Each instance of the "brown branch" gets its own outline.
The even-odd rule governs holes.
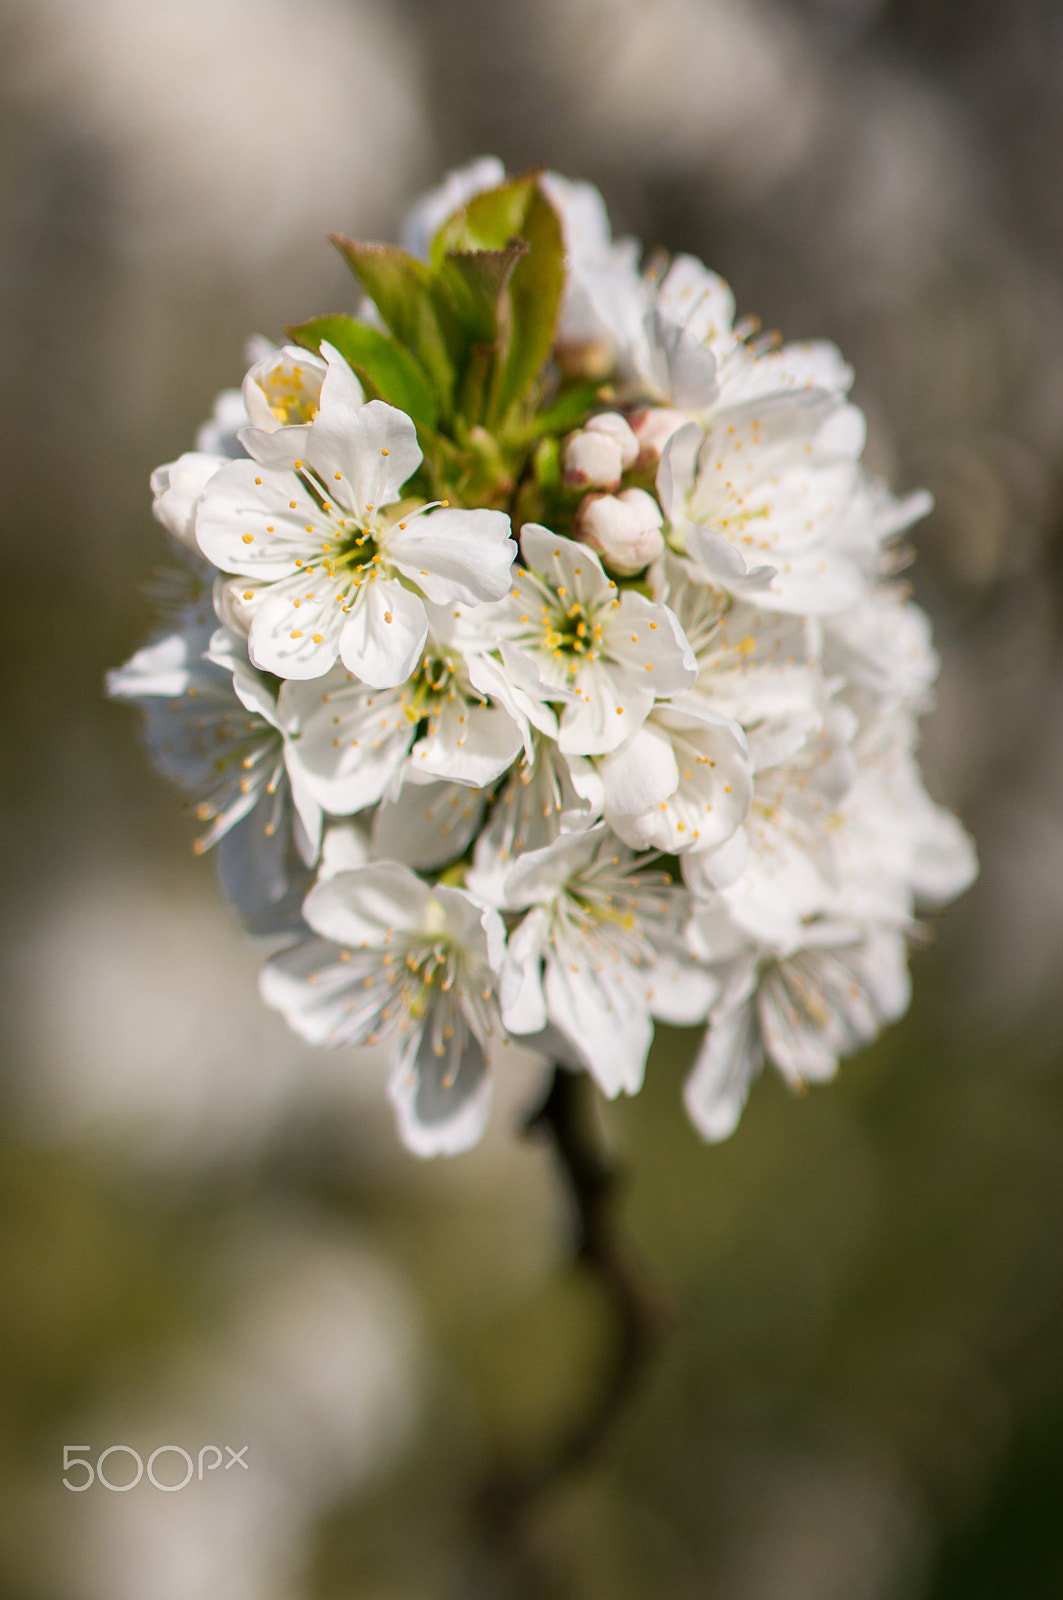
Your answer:
[[[558,1439],[548,1457],[535,1467],[497,1466],[483,1487],[477,1508],[491,1542],[510,1545],[530,1509],[552,1486],[593,1457],[622,1416],[656,1350],[677,1319],[675,1310],[645,1278],[619,1234],[616,1204],[620,1175],[606,1148],[596,1111],[594,1083],[587,1074],[556,1067],[546,1099],[528,1121],[525,1132],[549,1136],[576,1215],[575,1260],[594,1278],[609,1306],[613,1322],[613,1345],[605,1364],[598,1393],[591,1396],[581,1417]]]

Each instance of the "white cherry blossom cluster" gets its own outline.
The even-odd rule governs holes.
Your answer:
[[[766,1058],[796,1087],[824,1079],[908,1006],[907,946],[918,916],[962,892],[977,871],[969,837],[924,791],[914,750],[937,668],[927,621],[898,580],[898,536],[929,508],[925,494],[897,500],[860,465],[865,421],[846,397],[852,375],[833,345],[787,345],[736,319],[728,285],[689,255],[642,270],[634,243],[614,240],[598,191],[547,173],[512,179],[486,159],[452,176],[411,213],[405,250],[340,241],[374,305],[292,331],[300,343],[256,347],[241,391],[223,393],[194,450],[154,473],[155,514],[182,549],[157,636],[108,678],[110,694],[140,703],[155,761],[188,795],[228,894],[253,932],[276,938],[262,976],[262,997],[315,1045],[393,1044],[391,1091],[405,1142],[421,1155],[462,1150],[480,1138],[510,1038],[593,1077],[608,1097],[639,1090],[656,1019],[699,1027],[704,1039],[684,1095],[691,1119],[706,1139],[729,1135]]]

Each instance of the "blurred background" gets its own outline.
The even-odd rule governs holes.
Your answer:
[[[1051,0],[36,0],[0,0],[0,370],[3,386],[5,840],[3,1154],[0,1184],[0,1594],[22,1600],[487,1600],[530,1592],[592,1600],[1058,1600],[1063,1588],[1063,617],[1063,8]],[[545,1147],[514,1132],[542,1089],[537,1063],[521,1058],[505,1081],[485,1147],[455,1162],[421,1164],[400,1149],[371,1056],[307,1052],[256,999],[257,954],[238,934],[178,801],[149,770],[130,709],[102,701],[102,675],[143,641],[151,613],[137,586],[166,551],[149,511],[149,470],[188,447],[217,390],[240,381],[245,337],[352,303],[352,284],[325,232],[393,238],[404,205],[447,168],[486,152],[598,182],[620,232],[700,255],[733,282],[740,308],[793,336],[832,337],[855,365],[873,468],[937,498],[916,538],[915,594],[933,616],[944,669],[923,743],[929,786],[976,834],[983,876],[916,954],[912,1015],[825,1089],[798,1100],[765,1078],[732,1141],[707,1150],[685,1123],[678,1096],[693,1041],[679,1033],[657,1039],[645,1092],[603,1119],[628,1172],[623,1215],[640,1254],[679,1308],[679,1327],[601,1458],[544,1499],[519,1560],[492,1557],[469,1507],[486,1466],[500,1450],[533,1460],[556,1437],[600,1367],[610,1330],[595,1291],[568,1265],[572,1225]],[[179,1493],[64,1489],[62,1446],[250,1450]],[[134,1470],[121,1451],[105,1467],[117,1485]],[[184,1469],[172,1454],[155,1471],[172,1485]]]

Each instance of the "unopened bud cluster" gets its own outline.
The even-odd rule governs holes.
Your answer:
[[[684,1096],[694,1124],[710,1140],[729,1134],[765,1059],[795,1086],[824,1079],[908,1005],[907,943],[920,915],[962,892],[977,871],[968,836],[924,791],[914,749],[937,667],[926,619],[896,579],[898,538],[929,506],[924,494],[897,500],[861,467],[864,419],[846,397],[852,375],[833,345],[787,345],[737,324],[728,285],[689,255],[641,272],[633,241],[615,241],[598,191],[549,173],[508,178],[497,161],[481,160],[417,203],[403,248],[336,239],[361,285],[360,309],[291,327],[285,345],[256,344],[241,390],[223,393],[192,450],[154,473],[155,510],[177,552],[156,636],[108,679],[110,694],[139,703],[156,764],[185,791],[201,829],[196,849],[216,849],[222,885],[250,930],[275,941],[262,975],[262,997],[315,1045],[391,1045],[391,1095],[405,1142],[421,1155],[462,1150],[480,1139],[511,1039],[594,1078],[607,1096],[639,1089],[656,1018],[700,1028],[703,1039]]]

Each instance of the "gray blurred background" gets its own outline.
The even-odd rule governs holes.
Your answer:
[[[0,171],[3,423],[5,834],[3,1161],[0,1177],[0,1594],[20,1600],[474,1600],[534,1592],[590,1600],[1056,1600],[1063,1591],[1063,670],[1063,8],[1052,0],[199,0],[0,0]],[[642,1256],[681,1310],[678,1331],[600,1460],[545,1498],[520,1558],[489,1560],[469,1505],[498,1450],[534,1458],[558,1434],[600,1365],[609,1331],[594,1290],[567,1266],[571,1227],[544,1148],[513,1133],[540,1089],[540,1068],[522,1057],[505,1079],[486,1146],[452,1163],[421,1164],[400,1150],[371,1056],[309,1053],[256,1000],[256,969],[177,801],[151,773],[128,709],[102,702],[101,675],[140,643],[151,618],[138,586],[166,549],[149,513],[149,470],[188,447],[217,390],[240,381],[245,337],[352,303],[352,284],[325,232],[393,237],[405,203],[446,168],[485,152],[596,181],[621,232],[704,256],[769,327],[836,339],[856,367],[872,462],[899,490],[928,485],[937,510],[916,532],[915,594],[934,617],[944,668],[923,751],[932,793],[960,810],[983,856],[982,879],[916,954],[912,1016],[826,1088],[797,1101],[766,1079],[727,1146],[701,1147],[678,1105],[691,1039],[659,1038],[643,1095],[607,1110],[607,1134],[626,1164],[625,1218]],[[62,1446],[249,1447],[249,1471],[219,1469],[180,1492],[63,1488]],[[124,1484],[132,1459],[119,1451],[104,1470]]]

